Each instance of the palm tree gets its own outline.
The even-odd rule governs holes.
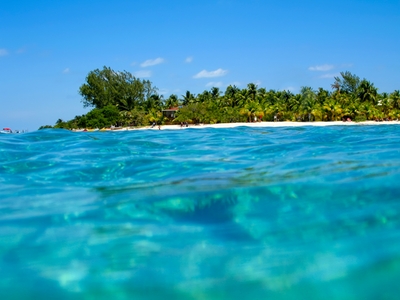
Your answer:
[[[330,93],[326,90],[322,88],[319,88],[316,94],[316,98],[318,103],[321,105],[323,105],[323,104],[327,99],[328,98]]]
[[[204,90],[200,95],[199,93],[195,102],[202,103],[211,101],[212,95],[211,97],[211,93],[207,90]],[[190,103],[194,103],[194,100],[190,100],[193,101]]]
[[[322,108],[325,113],[326,113],[326,117],[328,121],[335,121],[340,118],[343,111],[343,110],[339,102],[333,99],[329,99],[329,100],[325,102]]]
[[[162,123],[163,115],[160,111],[155,109],[151,109],[150,111],[149,109],[147,116],[149,121],[151,122]]]
[[[369,102],[365,102],[360,105],[360,110],[367,120],[373,120],[379,118],[379,113],[375,106],[371,103]]]
[[[373,84],[368,81],[364,79],[363,79],[360,84],[358,90],[358,96],[362,103],[368,101],[374,104],[378,104],[374,102],[377,100],[377,88],[375,88]]]
[[[302,87],[301,90],[301,94],[302,96],[301,101],[301,105],[300,109],[302,113],[307,115],[308,119],[308,121],[312,121],[313,116],[315,120],[317,102],[316,101],[316,95],[314,91],[313,91],[311,87]]]
[[[226,100],[225,100],[228,106],[235,107],[238,105],[238,96],[240,89],[235,86],[235,85],[233,86],[229,85],[226,89],[224,96]]]
[[[273,113],[273,117],[274,121],[278,121],[282,119],[285,112],[286,112],[286,108],[284,104],[280,101],[276,101],[273,105],[272,104],[266,112],[268,115],[272,113]]]
[[[149,110],[154,109],[161,110],[163,106],[163,96],[161,96],[157,94],[152,94],[148,99],[144,101],[143,106],[144,107],[146,111],[151,111]]]
[[[213,99],[217,99],[220,95],[220,91],[218,87],[213,87],[211,90],[211,96]]]
[[[182,104],[183,105],[185,106],[191,103],[195,103],[195,96],[188,91],[187,90],[185,95],[182,95],[183,99]]]
[[[358,116],[362,115],[362,112],[360,110],[360,105],[358,102],[354,101],[355,102],[350,102],[349,104],[345,106],[341,105],[343,107],[342,111],[342,115],[345,116],[351,117],[351,119],[355,120]]]
[[[379,96],[377,103],[377,105],[380,109],[383,114],[383,117],[388,118],[389,116],[389,112],[391,111],[392,107],[392,100],[388,95],[387,93],[382,93],[382,94],[377,96]]]
[[[395,90],[394,92],[389,95],[389,96],[392,101],[393,108],[398,109],[400,109],[400,92],[399,90]]]
[[[165,104],[165,108],[169,108],[178,107],[179,105],[179,100],[177,95],[173,94],[172,95],[171,94],[167,100],[166,100]]]
[[[250,99],[250,101],[256,101],[257,89],[257,85],[256,85],[253,83],[249,83],[247,86],[247,94]]]
[[[244,105],[244,106],[240,111],[241,115],[247,116],[248,122],[253,122],[253,119],[255,122],[255,117],[262,118],[264,115],[264,113],[260,105],[257,103],[253,101],[252,101],[248,103]]]
[[[242,89],[238,95],[237,94],[238,102],[239,107],[243,108],[244,106],[250,102],[250,99],[247,94],[247,90],[246,89]]]
[[[302,96],[299,94],[295,95],[293,95],[289,100],[289,102],[288,109],[293,112],[298,112],[301,106],[301,104]]]

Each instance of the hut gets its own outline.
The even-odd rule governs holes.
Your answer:
[[[171,107],[171,108],[163,110],[162,109],[163,116],[167,118],[174,119],[176,115],[176,113],[179,109],[179,107]]]

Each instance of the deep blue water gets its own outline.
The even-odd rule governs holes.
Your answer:
[[[0,136],[0,299],[398,299],[400,294],[398,281],[400,277],[400,125],[383,126],[351,126],[276,128],[193,129],[170,131],[150,131],[75,133],[63,130],[45,130],[22,134]]]

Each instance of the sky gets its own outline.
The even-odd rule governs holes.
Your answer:
[[[69,120],[90,110],[83,107],[78,91],[90,71],[107,66],[116,71],[127,71],[141,79],[150,80],[165,98],[172,94],[183,95],[188,90],[195,95],[218,86],[223,93],[229,84],[244,89],[248,83],[254,83],[261,88],[299,92],[302,86],[330,89],[335,77],[345,70],[370,81],[377,87],[379,92],[392,92],[400,89],[400,0],[346,0],[326,1],[318,0],[289,1],[249,0],[195,0],[143,1],[131,0],[95,1],[79,0],[57,1],[51,0],[21,1],[2,0],[0,8],[0,127],[31,131],[36,130],[42,125],[54,125],[58,119]]]

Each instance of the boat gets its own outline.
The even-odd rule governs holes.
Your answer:
[[[28,132],[25,130],[11,130],[11,128],[5,127],[6,128],[2,128],[4,129],[0,131],[1,134],[14,134]]]
[[[13,133],[11,129],[7,127],[6,128],[2,128],[4,129],[0,131],[1,134],[9,134]]]

